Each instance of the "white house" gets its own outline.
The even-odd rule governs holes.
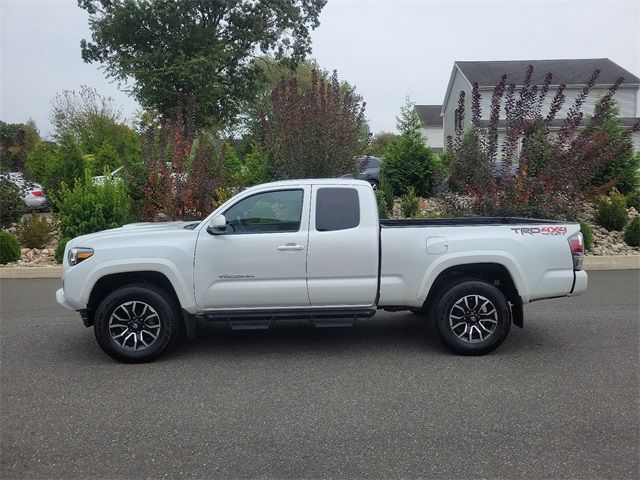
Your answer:
[[[552,81],[542,107],[542,115],[548,113],[549,106],[560,84],[566,85],[565,91],[566,99],[552,126],[558,128],[562,123],[575,98],[597,68],[601,71],[582,108],[582,112],[586,115],[592,114],[596,103],[619,77],[623,77],[624,81],[614,97],[619,110],[619,117],[623,126],[630,127],[640,119],[640,78],[606,58],[594,59],[530,60],[504,61],[458,61],[454,63],[441,110],[444,146],[448,136],[455,137],[455,118],[460,91],[465,91],[465,110],[464,129],[471,125],[471,96],[473,83],[478,82],[481,97],[482,121],[488,121],[489,117],[492,92],[503,74],[507,75],[507,84],[514,83],[518,93],[518,86],[522,84],[528,65],[533,65],[534,69],[531,84],[542,85],[546,74],[553,73]],[[634,149],[640,150],[640,131],[633,134]],[[504,98],[500,114],[500,121],[505,119]],[[499,127],[499,143],[504,139],[504,126],[501,135]]]
[[[415,108],[420,118],[422,125],[422,133],[427,144],[435,151],[443,151],[444,145],[443,124],[443,120],[441,116],[442,105],[415,105]]]

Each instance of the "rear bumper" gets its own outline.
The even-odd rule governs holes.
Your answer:
[[[570,295],[575,296],[580,295],[586,291],[588,284],[588,274],[584,271],[580,270],[574,272],[575,276],[574,285]]]
[[[47,198],[45,197],[40,197],[31,196],[23,198],[26,205],[29,209],[39,209],[44,208],[47,204]]]

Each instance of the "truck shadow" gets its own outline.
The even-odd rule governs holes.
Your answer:
[[[407,312],[377,315],[370,319],[357,320],[352,327],[317,328],[308,321],[302,320],[283,320],[275,322],[269,330],[232,331],[226,322],[210,322],[199,320],[196,336],[193,340],[181,340],[169,355],[161,357],[167,359],[181,357],[233,354],[238,352],[267,354],[279,353],[303,354],[307,352],[322,352],[328,355],[337,353],[365,351],[369,353],[376,350],[398,349],[404,351],[420,351],[429,350],[446,353],[431,326],[424,319]]]
[[[268,330],[232,331],[225,322],[213,322],[199,321],[196,336],[193,340],[181,340],[170,353],[161,357],[158,361],[187,358],[220,357],[237,355],[248,356],[279,354],[303,355],[310,354],[336,355],[340,354],[357,355],[383,354],[391,351],[399,353],[425,353],[436,356],[453,355],[440,341],[432,324],[421,317],[408,312],[378,314],[372,318],[357,321],[351,328],[316,328],[310,322],[303,320],[278,321]],[[559,332],[548,329],[541,325],[529,324],[523,329],[512,326],[510,333],[504,344],[490,355],[519,355],[524,351],[550,352],[567,348],[558,337]]]

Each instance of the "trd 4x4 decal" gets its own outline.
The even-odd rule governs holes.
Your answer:
[[[547,226],[543,227],[519,227],[511,228],[516,234],[527,235],[535,235],[539,234],[547,236],[565,235],[567,232],[567,227],[561,226]]]

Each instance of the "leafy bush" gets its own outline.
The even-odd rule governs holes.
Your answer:
[[[22,215],[25,209],[25,205],[22,199],[20,189],[15,185],[5,178],[0,177],[0,223],[3,228],[5,228],[18,221]]]
[[[0,264],[5,264],[10,262],[14,262],[20,259],[20,253],[21,255],[20,246],[18,240],[12,235],[5,231],[0,231]]]
[[[417,195],[426,197],[432,194],[436,172],[438,168],[438,157],[425,145],[423,141],[403,134],[400,140],[389,145],[384,155],[381,167],[381,173],[387,180],[394,195],[399,196],[403,194],[407,187],[413,187]]]
[[[63,236],[70,238],[111,228],[117,228],[130,221],[130,203],[123,186],[120,182],[111,180],[105,173],[105,182],[101,185],[97,185],[93,182],[90,172],[86,170],[84,181],[77,180],[71,190],[66,184],[62,182],[60,195],[52,198],[58,210],[56,216]]]
[[[61,140],[59,148],[56,150],[54,158],[47,172],[47,176],[44,182],[45,191],[49,197],[58,196],[60,193],[62,183],[73,184],[76,179],[82,179],[84,176],[84,161],[82,153],[76,141],[69,135],[64,135]]]
[[[101,175],[104,170],[112,171],[121,165],[122,161],[115,147],[105,141],[96,152],[92,163],[93,173],[96,175]]]
[[[150,126],[142,137],[141,154],[141,162],[132,162],[135,169],[127,173],[132,184],[130,190],[135,193],[134,204],[141,219],[151,221],[161,218],[172,220],[202,219],[212,211],[215,200],[215,188],[226,185],[225,176],[233,159],[228,150],[228,144],[204,132],[197,133],[193,123],[195,105],[191,104],[186,111],[179,111],[167,118],[162,117],[157,119],[156,125]],[[137,192],[143,194],[138,201]]]
[[[411,185],[407,190],[406,194],[402,196],[401,200],[401,204],[403,215],[407,218],[411,218],[416,216],[419,212],[420,198],[416,194],[415,188]]]
[[[351,87],[340,82],[335,71],[330,79],[325,79],[320,71],[314,68],[311,73],[312,77],[310,88],[303,88],[295,77],[288,81],[284,79],[273,91],[270,98],[272,110],[263,120],[264,136],[261,142],[269,162],[269,168],[276,179],[337,177],[342,174],[358,172],[357,156],[364,150],[368,137],[368,128],[364,114],[365,105]]]
[[[390,211],[392,211],[394,206],[395,198],[392,190],[384,174],[380,171],[379,179],[380,179],[378,187],[378,191],[381,192]]]
[[[591,248],[593,241],[593,233],[591,228],[589,224],[583,221],[580,221],[580,230],[583,236],[585,249],[588,250]]]
[[[241,187],[248,187],[269,181],[266,157],[265,153],[255,145],[250,152],[241,160],[239,171],[234,179],[234,183]]]
[[[30,153],[27,158],[26,165],[26,170],[34,180],[40,183],[44,183],[48,175],[48,172],[55,160],[55,146],[50,142],[43,141],[38,143]]]
[[[391,209],[386,199],[384,194],[380,189],[375,192],[377,202],[379,218],[390,218]]]
[[[56,247],[54,253],[54,257],[56,261],[58,264],[62,264],[63,262],[64,251],[67,243],[70,239],[67,237],[63,238],[62,238]]]
[[[364,153],[367,156],[375,156],[380,157],[384,154],[390,143],[398,139],[399,139],[399,135],[391,132],[382,131],[372,136],[369,144],[366,149]]]
[[[624,239],[627,244],[634,247],[640,247],[640,217],[635,217],[631,222],[624,231]]]
[[[595,221],[600,225],[608,230],[622,231],[628,221],[628,216],[626,208],[626,202],[624,197],[615,187],[610,193],[608,197],[601,197],[597,203],[597,210],[595,216]]]
[[[214,191],[214,199],[212,207],[212,211],[216,209],[230,199],[232,195],[227,188],[223,187],[217,187]]]
[[[629,129],[609,129],[609,124],[615,116],[615,95],[624,78],[618,78],[596,104],[590,117],[585,120],[582,110],[600,74],[600,70],[595,70],[580,91],[572,99],[571,105],[563,106],[568,98],[564,86],[550,90],[553,78],[552,73],[547,73],[542,84],[533,84],[534,67],[529,64],[523,80],[507,84],[507,75],[503,74],[493,91],[490,101],[483,102],[479,84],[474,81],[470,100],[464,90],[459,93],[455,122],[455,135],[446,137],[447,149],[454,154],[449,183],[459,192],[473,199],[475,214],[514,215],[531,215],[560,218],[574,218],[585,198],[594,192],[593,179],[627,155],[632,147],[631,132],[640,128],[640,122]],[[553,129],[561,111],[565,112],[559,130]],[[604,184],[597,187],[601,192],[610,184]],[[489,105],[488,112],[482,110],[482,104]],[[546,98],[549,92],[555,92],[552,98]],[[465,111],[470,104],[470,115]]]
[[[640,186],[640,152],[634,152],[632,143],[629,137],[627,141],[627,149],[614,158],[594,175],[590,183],[596,187],[601,186],[612,185],[616,187],[620,192],[624,194],[632,192]],[[612,139],[619,142],[623,141],[625,135],[628,135],[628,128],[623,128],[618,117],[618,109],[614,106],[611,110],[610,117],[604,123],[601,129],[601,134],[606,135]]]
[[[52,225],[42,216],[34,214],[21,220],[16,227],[16,235],[21,245],[26,248],[43,248],[48,244],[52,237]]]
[[[640,212],[640,191],[635,191],[630,193],[625,196],[627,206],[629,207],[633,207],[636,211]]]

